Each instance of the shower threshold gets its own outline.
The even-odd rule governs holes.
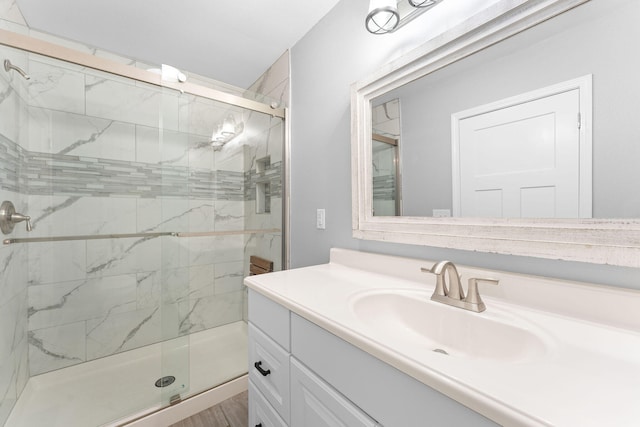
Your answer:
[[[245,322],[240,321],[189,335],[189,370],[184,366],[177,366],[174,373],[169,372],[161,356],[161,348],[172,348],[171,342],[159,343],[40,375],[30,378],[7,422],[5,427],[31,427],[39,425],[73,427],[83,427],[117,425],[117,421],[133,414],[160,409],[163,389],[154,386],[159,376],[176,375],[176,382],[188,384],[181,394],[182,398],[201,392],[245,374],[247,367],[247,328]],[[190,379],[181,378],[187,372]]]

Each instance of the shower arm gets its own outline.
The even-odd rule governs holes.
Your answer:
[[[21,68],[17,66],[12,64],[10,60],[6,59],[4,61],[4,67],[5,71],[10,72],[8,71],[14,70],[18,72],[21,76],[27,80],[30,80],[31,77],[23,70]]]

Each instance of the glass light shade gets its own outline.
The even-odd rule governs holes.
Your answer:
[[[393,31],[398,26],[399,20],[399,14],[397,8],[397,0],[370,0],[369,12],[366,18],[365,24],[368,31],[374,34],[384,34]]]
[[[222,136],[227,137],[231,137],[235,135],[236,133],[235,126],[236,128],[236,123],[234,118],[233,115],[229,115],[224,121],[220,132]]]
[[[408,0],[410,5],[417,8],[424,7],[428,7],[434,5],[436,2],[436,0]]]

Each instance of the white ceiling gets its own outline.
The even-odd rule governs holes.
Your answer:
[[[167,64],[246,89],[287,49],[291,47],[323,17],[339,0],[162,0],[16,0],[28,24],[32,28],[153,64]]]

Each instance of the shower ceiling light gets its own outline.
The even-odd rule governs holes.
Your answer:
[[[365,25],[368,31],[374,34],[384,34],[393,32],[405,25],[412,20],[434,6],[444,0],[370,0],[369,11],[365,21]]]
[[[219,151],[227,143],[242,133],[244,129],[244,122],[237,123],[233,114],[229,114],[222,123],[216,126],[210,140],[211,145],[215,151]]]
[[[222,136],[227,137],[231,137],[235,136],[236,132],[235,128],[236,124],[235,120],[233,116],[234,115],[229,115],[223,122],[221,129],[221,132]]]

